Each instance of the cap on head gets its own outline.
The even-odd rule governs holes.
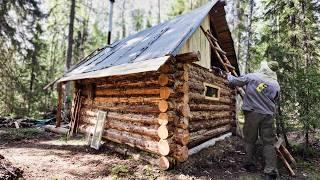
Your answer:
[[[275,72],[279,69],[279,65],[277,61],[269,61],[268,63],[268,67],[273,71]]]

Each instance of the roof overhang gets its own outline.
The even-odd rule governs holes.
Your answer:
[[[110,68],[95,71],[86,73],[72,75],[60,78],[57,82],[58,83],[68,81],[69,81],[92,78],[99,78],[103,77],[120,75],[124,75],[143,72],[153,71],[157,71],[160,67],[162,65],[172,56],[167,55],[162,57],[146,60],[138,62],[123,64],[116,66],[108,67]]]

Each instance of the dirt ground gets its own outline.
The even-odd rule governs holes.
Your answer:
[[[24,179],[263,179],[262,164],[258,164],[258,171],[255,173],[248,173],[242,167],[242,163],[244,159],[244,150],[242,142],[238,137],[232,137],[218,143],[214,146],[204,150],[197,154],[190,157],[188,161],[178,165],[173,169],[164,172],[143,162],[137,161],[112,152],[108,149],[104,148],[98,151],[91,149],[86,145],[85,138],[81,137],[66,141],[65,137],[34,128],[17,130],[17,129],[4,128],[6,129],[0,129],[0,154],[14,166],[22,170]],[[320,179],[320,166],[319,168],[320,159],[319,155],[312,158],[306,159],[297,158],[298,162],[298,166],[295,170],[297,174],[296,178],[288,177],[285,169],[280,167],[281,179]],[[320,148],[320,143],[315,141],[315,147]],[[257,159],[262,162],[261,154]]]

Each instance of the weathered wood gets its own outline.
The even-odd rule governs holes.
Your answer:
[[[230,111],[221,111],[217,112],[203,111],[194,111],[192,112],[191,113],[190,123],[191,125],[192,121],[196,121],[211,120],[225,118],[229,118],[234,117],[234,112]]]
[[[87,109],[96,109],[114,112],[136,113],[142,113],[146,114],[153,113],[160,113],[160,111],[158,107],[158,105],[142,104],[135,104],[135,105],[123,103],[100,103],[94,102],[92,103],[88,101],[87,101],[82,104],[84,104],[83,107]]]
[[[233,121],[232,120],[231,118],[226,118],[228,119],[219,119],[204,121],[192,121],[189,126],[190,133],[191,132],[193,132],[198,131],[202,129],[212,129],[218,126],[225,125],[225,124],[229,124]]]
[[[160,89],[158,88],[136,88],[134,89],[99,89],[95,92],[96,94],[96,96],[121,96],[138,95],[159,95],[160,93]]]
[[[202,103],[202,104],[206,103],[210,104],[211,102],[213,105],[214,101],[206,99],[205,96],[206,95],[195,93],[190,92],[189,94],[190,102],[197,103]],[[218,101],[217,99],[216,102],[225,103],[223,104],[229,105],[233,105],[235,101],[235,98],[233,97],[228,97],[224,96],[226,97],[220,97]]]
[[[189,123],[189,117],[185,117],[181,116],[181,117],[177,119],[174,121],[174,125],[179,128],[186,129],[188,129]]]
[[[128,113],[110,112],[109,112],[107,116],[107,119],[113,119],[118,120],[125,121],[129,123],[140,123],[148,125],[157,125],[158,123],[158,117],[157,117],[154,115],[146,114]],[[85,117],[91,117],[95,118],[96,114],[99,109],[91,109],[83,108],[81,114]]]
[[[207,140],[220,135],[227,132],[231,130],[231,125],[228,124],[211,130],[206,131],[200,134],[198,133],[190,133],[190,144],[189,142],[188,147],[193,147],[200,144],[201,143]]]
[[[198,52],[190,52],[176,55],[175,58],[177,61],[178,62],[186,63],[190,63],[198,61],[200,61],[201,57],[199,50]]]
[[[187,145],[189,143],[190,139],[190,135],[188,130],[186,129],[176,128],[174,134],[172,138],[174,142],[175,142],[181,145]]]
[[[148,136],[152,138],[152,139],[159,140],[159,135],[158,137],[159,130],[157,130],[157,126],[144,126],[141,124],[134,124],[128,123],[113,119],[109,119],[109,117],[106,123],[106,129],[110,129],[108,128],[115,129],[121,131],[125,131],[129,133],[133,133]]]
[[[170,143],[170,151],[171,151],[169,155],[171,156],[179,162],[183,162],[187,160],[188,158],[188,147],[186,146],[182,146],[172,143]]]
[[[93,100],[96,102],[103,103],[120,103],[137,104],[158,104],[161,99],[160,97],[148,97],[142,96],[140,97],[97,97]]]
[[[224,111],[231,110],[231,111],[235,110],[235,106],[233,105],[222,105],[206,104],[198,104],[190,103],[190,110],[193,111]]]

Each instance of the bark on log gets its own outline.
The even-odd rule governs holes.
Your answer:
[[[187,117],[181,117],[179,118],[174,121],[174,125],[179,128],[186,129],[188,129],[189,125],[189,118]]]
[[[160,93],[160,89],[158,88],[137,88],[133,89],[97,89],[95,93],[96,96],[121,96],[138,95],[159,95]]]
[[[186,129],[176,128],[172,139],[173,141],[181,145],[187,145],[189,143],[190,139],[190,135],[188,130]]]
[[[151,152],[162,155],[167,155],[164,150],[166,149],[166,145],[164,141],[162,144],[157,143],[159,142],[148,140],[146,139],[141,136],[140,137],[136,135],[134,137],[133,134],[116,130],[112,129],[107,129],[109,130],[105,130],[103,134],[103,137],[107,139],[115,142],[120,143],[126,144],[132,147],[137,147],[137,148]]]
[[[190,104],[190,110],[193,111],[226,111],[231,110],[232,112],[235,108],[235,106],[229,105],[219,105],[203,104]]]
[[[175,144],[171,143],[173,144],[170,144],[170,151],[171,151],[169,155],[171,156],[179,162],[183,162],[187,160],[188,158],[188,147],[186,146],[182,146]]]
[[[160,140],[159,135],[158,137],[159,132],[157,128],[157,126],[151,126],[145,127],[147,126],[142,126],[142,124],[138,125],[127,123],[117,120],[108,118],[106,124],[106,129],[110,129],[108,128],[115,129],[121,131],[125,131],[129,133],[133,133],[150,137],[153,139],[158,140],[156,141]]]
[[[190,132],[194,132],[198,131],[202,129],[212,129],[218,126],[224,125],[226,124],[230,124],[232,121],[232,119],[230,118],[226,119],[220,119],[205,121],[195,121],[191,123],[190,122],[189,128]]]
[[[199,51],[197,52],[190,52],[176,55],[175,58],[178,61],[176,62],[185,63],[190,63],[198,61],[200,61],[201,57],[201,55]]]
[[[229,86],[228,80],[226,78],[216,75],[212,72],[209,72],[208,70],[198,66],[199,65],[197,65],[191,64],[193,65],[189,65],[189,74],[190,78],[195,78],[201,81],[208,80],[210,80],[212,82],[217,82],[222,83],[227,86]]]
[[[127,113],[109,112],[107,116],[107,119],[112,119],[124,121],[132,123],[140,123],[150,125],[157,125],[158,123],[158,117],[152,115],[146,114]],[[95,120],[97,113],[98,109],[94,109],[92,110],[84,108],[83,108],[81,114],[86,116],[93,117]]]
[[[194,121],[211,120],[225,118],[230,118],[235,116],[234,112],[230,111],[211,112],[205,111],[193,111],[195,112],[191,112],[190,124]]]
[[[190,143],[188,145],[189,148],[198,145],[203,142],[214,137],[218,136],[231,130],[231,125],[228,124],[211,130],[209,130],[199,134],[200,133],[194,132],[196,133],[190,133]]]
[[[206,103],[211,104],[211,103],[213,104],[214,102],[218,102],[230,105],[234,104],[235,100],[235,98],[233,97],[220,97],[219,100],[215,101],[210,100],[206,99],[204,95],[203,94],[193,93],[190,92],[189,95],[190,100],[188,101],[195,103],[203,103],[201,104]]]
[[[120,103],[137,104],[158,104],[161,99],[160,97],[148,97],[142,96],[140,97],[97,97],[93,100],[96,102],[101,103]]]
[[[97,109],[102,110],[115,112],[140,113],[145,113],[143,114],[150,113],[160,113],[160,111],[158,107],[158,105],[132,105],[124,103],[99,103],[95,102],[91,103],[88,101],[86,101],[82,107],[86,108],[87,109]]]
[[[123,155],[126,156],[130,156],[135,160],[141,160],[146,162],[152,165],[159,166],[159,160],[161,157],[162,156],[152,154],[147,152],[143,152],[129,146],[121,144],[118,144],[111,141],[107,140],[104,145],[104,146],[110,150]]]

